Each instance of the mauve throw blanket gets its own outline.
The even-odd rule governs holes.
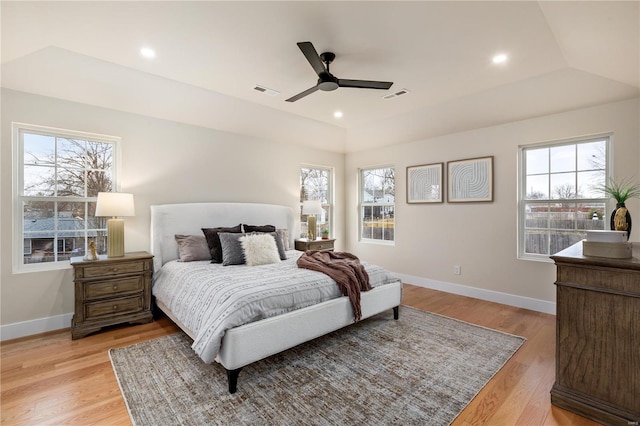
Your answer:
[[[365,269],[361,264],[358,257],[350,253],[344,252],[320,251],[310,251],[305,252],[297,261],[298,267],[316,271],[326,274],[337,283],[343,295],[348,296],[354,313],[354,322],[361,320],[360,292],[370,290],[369,277]]]

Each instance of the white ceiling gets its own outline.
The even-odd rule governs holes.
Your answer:
[[[270,2],[93,2],[1,2],[1,31],[2,87],[264,138],[347,152],[441,135],[635,97],[640,94],[640,1],[578,1],[364,2]],[[332,51],[337,55],[330,69],[338,78],[394,81],[390,91],[342,88],[332,92],[317,92],[291,104],[284,100],[316,84],[316,75],[295,43],[310,40],[319,52]],[[143,45],[154,48],[157,56],[151,61],[138,54]],[[271,97],[252,89],[257,84],[279,91],[279,96]],[[510,59],[503,65],[493,65],[490,58],[497,53],[506,53]],[[411,93],[385,101],[381,96],[407,88]],[[342,110],[345,117],[335,120],[333,111]]]

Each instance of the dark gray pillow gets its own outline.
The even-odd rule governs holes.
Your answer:
[[[243,228],[243,232],[247,233],[257,232],[264,233],[276,232],[276,227],[272,225],[252,225],[242,224]]]
[[[232,233],[220,232],[218,235],[220,240],[222,251],[222,262],[223,266],[245,264],[245,259],[241,243],[239,239],[246,234],[240,233]]]
[[[222,263],[222,251],[220,241],[218,234],[222,232],[241,233],[241,224],[236,225],[238,226],[232,227],[201,228],[204,234],[211,254],[212,263]]]

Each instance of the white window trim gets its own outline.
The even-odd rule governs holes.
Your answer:
[[[613,178],[613,143],[614,137],[612,132],[595,134],[556,140],[548,141],[532,144],[518,146],[517,183],[518,181],[517,207],[517,259],[521,260],[534,261],[546,263],[555,263],[548,255],[525,253],[524,250],[524,225],[525,221],[523,203],[535,203],[535,200],[523,200],[523,194],[526,194],[526,166],[524,163],[524,153],[525,149],[566,145],[599,140],[607,139],[606,150],[606,158],[605,175],[607,180]],[[606,196],[601,199],[576,199],[575,203],[594,202],[599,202],[604,200],[606,205],[608,199]],[[546,200],[539,203],[547,203],[550,201]],[[607,216],[607,210],[604,215]]]
[[[330,214],[329,215],[329,231],[331,236],[333,236],[335,231],[334,224],[334,212],[335,204],[334,200],[335,198],[334,189],[335,169],[331,167],[318,165],[306,164],[301,164],[298,170],[298,182],[300,179],[300,170],[304,168],[309,169],[325,170],[329,172],[328,186],[329,198],[329,203],[323,203],[322,205],[323,207],[328,206]]]
[[[358,213],[357,218],[358,240],[359,242],[369,244],[391,246],[395,246],[397,236],[395,219],[397,215],[396,203],[364,203],[363,198],[363,190],[364,186],[363,177],[363,171],[368,170],[390,168],[395,170],[395,165],[381,165],[379,166],[363,167],[358,169]],[[394,206],[394,240],[384,240],[362,237],[362,225],[363,219],[362,214],[364,206],[378,206],[382,207],[387,206]]]
[[[24,163],[21,133],[29,131],[59,137],[77,137],[77,138],[111,143],[115,146],[113,172],[113,189],[119,192],[119,173],[121,162],[121,138],[115,136],[63,129],[17,122],[12,122],[12,140],[13,154],[12,175],[13,179],[12,192],[12,223],[13,227],[12,242],[12,270],[14,274],[65,269],[69,268],[69,261],[23,264],[24,248],[23,238],[24,220],[21,203],[22,197],[23,179],[21,171]],[[82,200],[92,200],[90,197]],[[93,197],[95,202],[98,197]],[[52,196],[46,199],[52,200]]]

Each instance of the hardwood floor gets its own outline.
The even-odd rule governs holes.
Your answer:
[[[116,327],[72,342],[70,331],[66,330],[0,343],[1,367],[0,387],[1,423],[8,425],[127,425],[131,423],[108,357],[108,348],[126,346],[173,333],[178,329],[170,320],[163,318],[150,324]],[[458,417],[452,425],[597,425],[595,423],[551,405],[549,392],[554,381],[555,316],[417,287],[405,284],[403,304],[527,338],[526,342]]]

